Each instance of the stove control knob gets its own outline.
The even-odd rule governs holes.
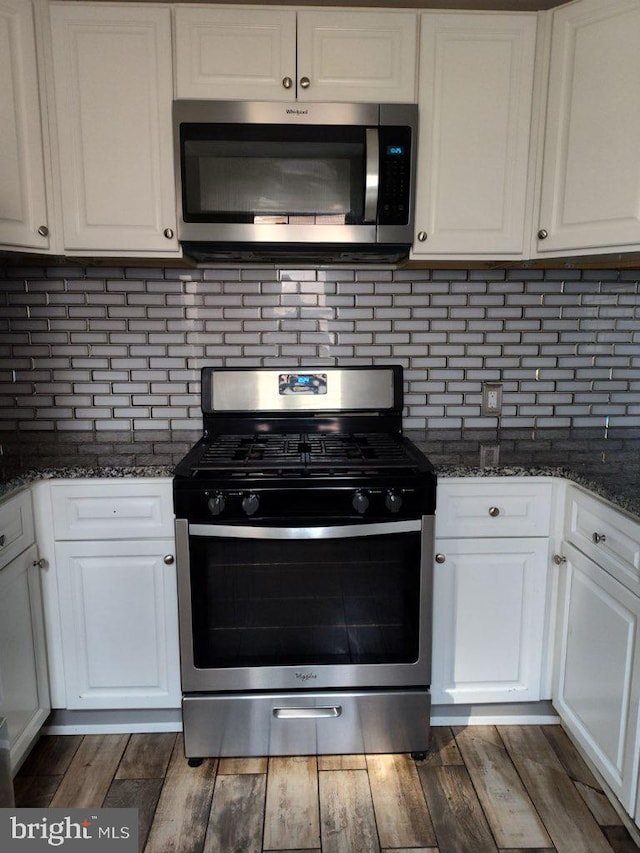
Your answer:
[[[220,492],[218,492],[208,499],[208,507],[210,512],[214,517],[219,515],[225,510],[226,502],[224,495]]]
[[[365,513],[369,505],[369,499],[364,493],[360,491],[356,491],[353,497],[352,501],[352,505],[355,510],[361,515]]]
[[[387,491],[385,498],[385,505],[388,510],[393,513],[398,513],[402,507],[403,501],[401,495],[398,494],[392,491]]]
[[[259,505],[259,497],[254,493],[248,493],[242,500],[242,507],[247,516],[251,516],[255,514],[258,509]]]

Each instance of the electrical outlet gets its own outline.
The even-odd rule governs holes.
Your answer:
[[[494,468],[499,466],[499,459],[500,449],[499,445],[480,445],[480,467],[485,468]]]
[[[502,385],[498,383],[483,383],[482,392],[482,416],[500,415],[502,406]]]

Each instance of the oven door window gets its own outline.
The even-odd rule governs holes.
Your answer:
[[[334,126],[226,125],[182,124],[181,129],[183,216],[185,222],[210,222],[264,224],[361,224],[364,220],[364,202],[366,143],[366,128]]]
[[[212,538],[190,538],[194,664],[199,669],[256,666],[412,663],[419,659],[420,533],[412,532],[337,539],[267,540]]]

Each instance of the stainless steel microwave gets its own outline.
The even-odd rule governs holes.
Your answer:
[[[277,260],[295,257],[299,260],[366,260],[395,261],[407,256],[413,237],[413,215],[418,112],[415,104],[377,104],[205,101],[175,100],[173,110],[178,220],[178,235],[186,254],[198,260]]]

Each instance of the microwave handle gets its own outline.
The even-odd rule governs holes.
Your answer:
[[[366,152],[366,175],[365,192],[364,215],[364,222],[376,222],[377,218],[377,212],[379,181],[379,132],[378,128],[366,128],[365,132]]]

